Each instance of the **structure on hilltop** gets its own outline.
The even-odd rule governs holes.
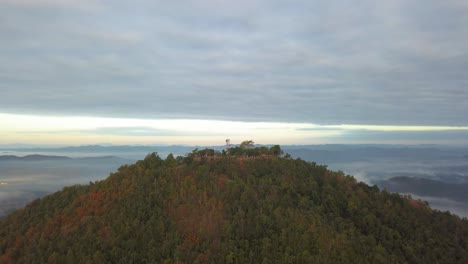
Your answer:
[[[228,155],[229,151],[229,150],[231,146],[230,141],[230,139],[226,139],[226,149],[225,150]]]

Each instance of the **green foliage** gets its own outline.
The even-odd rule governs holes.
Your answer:
[[[242,142],[241,141],[240,148],[244,149],[248,149],[253,148],[254,144],[255,143],[251,140],[247,140]]]
[[[195,150],[185,158],[169,156],[164,160],[154,153],[132,165],[123,166],[105,180],[87,185],[66,187],[61,191],[35,201],[0,221],[0,263],[468,263],[468,221],[449,214],[431,210],[425,203],[383,191],[356,181],[353,177],[330,171],[324,166],[289,157],[281,158],[282,152],[279,146],[246,149],[235,159],[236,154],[225,155],[209,150]],[[201,156],[218,158],[194,159]],[[256,158],[244,158],[249,154]]]
[[[275,145],[269,148],[265,147],[259,147],[253,148],[253,143],[250,139],[250,141],[246,141],[242,142],[240,146],[231,148],[228,153],[233,156],[240,157],[240,156],[247,157],[272,156],[274,156],[278,157],[282,155],[283,155],[283,151],[279,145]]]

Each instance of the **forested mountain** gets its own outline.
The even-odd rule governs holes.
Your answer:
[[[379,190],[376,186],[369,186],[339,172],[329,171],[326,166],[288,157],[280,157],[281,152],[276,146],[269,149],[249,150],[249,157],[239,152],[237,157],[206,150],[193,152],[187,156],[174,158],[171,154],[164,160],[154,153],[132,165],[123,166],[105,180],[84,185],[66,187],[61,191],[35,201],[0,221],[0,263],[468,263],[468,221],[450,214],[431,210],[424,202]]]
[[[71,158],[64,156],[39,155],[35,154],[36,155],[27,155],[23,157],[21,157],[13,155],[0,155],[0,161],[35,161],[54,160],[66,160]]]

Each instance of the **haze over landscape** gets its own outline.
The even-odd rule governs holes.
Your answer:
[[[462,218],[468,217],[468,4],[465,0],[324,1],[206,0],[148,1],[54,0],[0,0],[0,219],[7,219],[11,213],[37,199],[78,184],[81,191],[105,186],[120,189],[107,181],[110,173],[127,176],[139,173],[139,169],[154,173],[152,166],[172,166],[171,152],[180,168],[205,170],[204,164],[193,163],[199,152],[208,147],[216,152],[208,166],[223,179],[231,170],[242,174],[242,163],[251,148],[263,149],[263,161],[254,160],[252,164],[275,163],[274,166],[303,166],[297,158],[307,161],[318,182],[327,175],[318,164],[324,164],[338,178],[360,190],[386,190],[378,197],[393,197],[386,191],[413,196],[401,199],[426,201],[432,209],[447,211]],[[231,155],[224,144],[228,138],[235,148],[248,139],[255,142],[240,155]],[[11,256],[2,237],[0,224],[0,263]],[[281,156],[264,151],[279,143],[284,152]],[[239,167],[232,167],[236,160],[224,161],[226,157],[240,158]],[[161,162],[149,154],[154,152],[167,161]],[[349,221],[347,208],[340,216]],[[411,249],[404,259],[411,262]],[[358,182],[347,179],[345,175],[352,175]],[[233,176],[227,181],[236,182],[237,178]],[[217,167],[230,165],[222,170]]]

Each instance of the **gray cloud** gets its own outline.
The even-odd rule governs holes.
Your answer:
[[[468,7],[464,1],[362,1],[358,4],[347,1],[328,3],[317,1],[214,1],[115,1],[108,5],[100,1],[79,2],[52,0],[30,1],[0,1],[0,112],[21,113],[42,113],[154,118],[169,117],[261,121],[286,121],[337,124],[341,123],[411,125],[468,125],[468,75]]]
[[[468,131],[464,130],[456,131],[451,130],[445,131],[381,131],[359,130],[349,130],[336,138],[339,140],[354,142],[380,142],[393,143],[397,142],[406,143],[410,142],[428,144],[437,144],[439,143],[460,145],[460,142],[468,142]]]
[[[215,136],[218,134],[207,132],[188,132],[180,131],[165,129],[157,129],[149,127],[106,127],[104,128],[99,128],[92,130],[80,131],[80,133],[100,134],[107,135],[114,135],[135,136]]]

